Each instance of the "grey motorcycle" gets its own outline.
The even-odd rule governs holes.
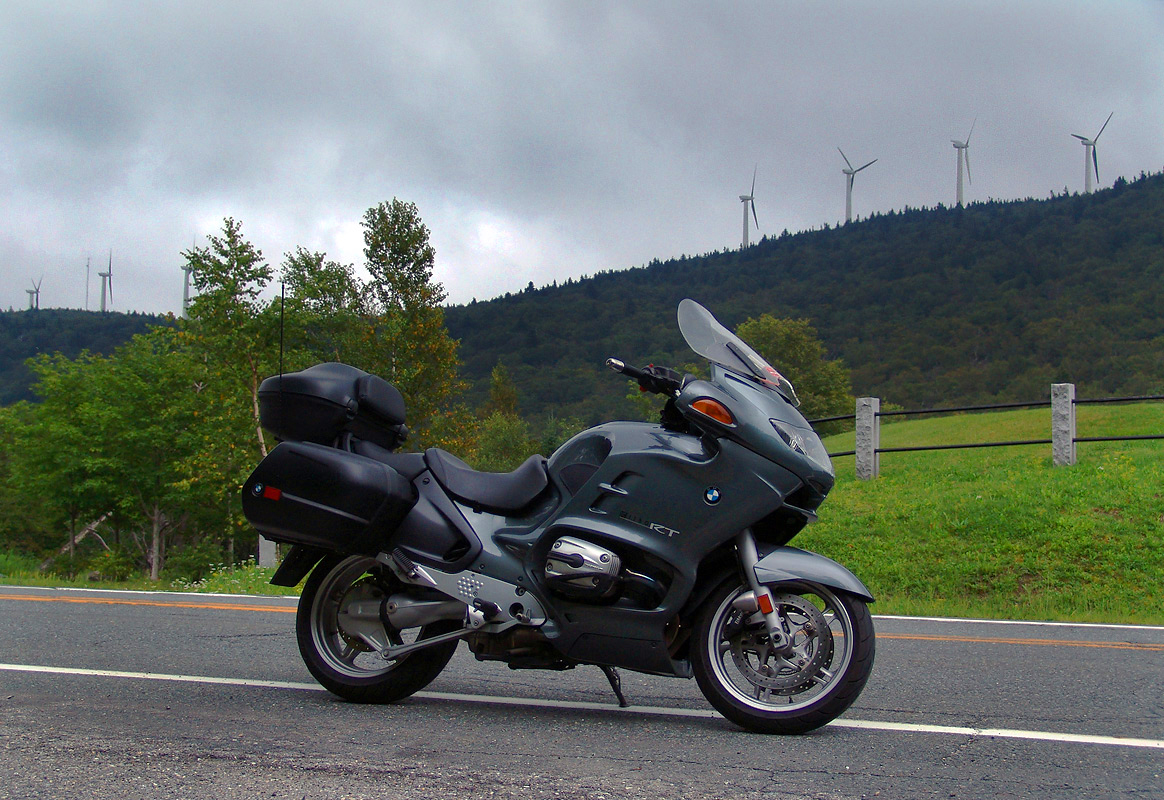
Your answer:
[[[400,452],[406,431],[404,400],[391,384],[350,366],[332,363],[266,379],[259,390],[262,423],[281,440],[242,487],[244,512],[261,534],[291,546],[271,583],[292,587],[307,577],[297,611],[297,638],[304,661],[316,680],[339,697],[356,702],[393,702],[421,690],[442,671],[463,639],[477,659],[503,662],[513,669],[564,670],[587,664],[601,666],[625,706],[616,668],[695,679],[709,702],[728,719],[754,732],[807,733],[835,718],[855,702],[875,661],[870,592],[851,572],[832,560],[786,544],[809,523],[835,482],[832,464],[819,438],[799,412],[795,389],[781,374],[696,302],[683,300],[677,321],[688,346],[711,363],[708,381],[655,366],[639,369],[612,358],[607,365],[667,399],[659,423],[610,422],[577,434],[548,458],[533,456],[511,473],[480,473],[446,451]]]

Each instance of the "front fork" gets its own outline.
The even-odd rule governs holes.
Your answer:
[[[785,631],[782,617],[776,607],[771,590],[758,582],[755,570],[759,558],[754,537],[750,528],[745,528],[736,538],[736,544],[741,567],[755,598],[757,610],[762,614],[770,640],[771,647],[780,655],[788,655],[791,651],[791,639]]]

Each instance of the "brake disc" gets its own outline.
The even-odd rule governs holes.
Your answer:
[[[791,694],[811,683],[814,676],[831,660],[833,649],[832,633],[821,611],[813,604],[799,595],[775,595],[772,602],[779,611],[793,651],[785,656],[778,655],[770,644],[769,636],[762,622],[742,627],[728,638],[733,659],[738,669],[750,683],[756,686]]]

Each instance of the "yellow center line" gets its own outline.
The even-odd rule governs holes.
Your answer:
[[[1068,640],[1054,639],[954,636],[919,634],[901,634],[879,633],[877,639],[987,644],[1029,645],[1135,650],[1151,652],[1164,652],[1164,644]],[[144,600],[0,594],[0,600],[73,603],[82,604],[118,605],[219,610],[295,613],[297,609],[291,606],[263,605],[253,605],[241,603]]]
[[[297,609],[293,607],[269,605],[250,605],[238,603],[218,603],[210,602],[200,603],[185,601],[158,601],[130,599],[82,598],[72,597],[15,595],[0,594],[0,600],[79,603],[84,604],[118,605],[225,610],[260,611],[268,611],[288,613],[295,613]]]

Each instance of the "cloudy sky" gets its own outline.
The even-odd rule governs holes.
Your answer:
[[[756,169],[756,208],[761,236],[837,223],[845,215],[841,147],[856,165],[879,159],[855,180],[854,214],[954,203],[957,156],[949,140],[972,134],[967,202],[1083,190],[1083,148],[1071,133],[1093,136],[1115,112],[1099,143],[1099,185],[1164,168],[1164,4],[1155,0],[784,2],[391,2],[219,2],[164,0],[155,3],[6,0],[0,6],[0,308],[27,308],[30,283],[42,277],[41,307],[86,307],[86,260],[93,261],[88,306],[99,305],[98,269],[113,257],[115,310],[178,311],[182,290],[181,253],[233,216],[274,266],[298,244],[350,264],[362,261],[360,218],[367,207],[396,196],[417,203],[437,251],[437,276],[457,304],[586,274],[741,245],[741,202]]]

